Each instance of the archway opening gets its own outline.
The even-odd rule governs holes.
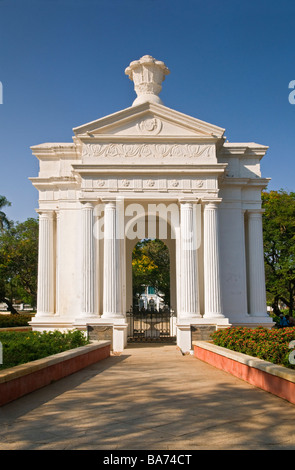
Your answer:
[[[171,266],[168,246],[161,239],[149,239],[145,238],[137,242],[134,247],[132,253],[132,281],[133,303],[131,309],[127,314],[128,322],[128,342],[149,342],[153,343],[158,342],[176,342],[175,317],[175,313],[171,306],[170,281]]]
[[[170,297],[170,256],[168,247],[161,239],[144,239],[136,243],[132,253],[132,278],[133,300],[133,308],[149,310],[158,310],[169,309],[171,305]]]

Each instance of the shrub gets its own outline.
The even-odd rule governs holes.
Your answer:
[[[269,329],[262,327],[255,328],[239,327],[229,327],[231,328],[217,330],[212,336],[213,343],[220,346],[255,357],[290,368],[295,368],[289,361],[289,355],[291,351],[289,348],[289,343],[293,340],[295,340],[295,327],[290,327],[279,329]]]
[[[6,314],[4,315],[0,315],[0,329],[3,328],[14,327],[25,326],[29,326],[29,321],[31,321],[33,315],[31,314],[22,314],[14,315],[10,314]]]
[[[0,339],[3,349],[3,363],[0,367],[0,369],[4,369],[42,358],[67,350],[82,346],[88,343],[88,342],[83,333],[77,330],[73,330],[66,333],[63,333],[59,331],[45,332],[30,331],[26,332],[14,332],[12,331],[0,332]]]

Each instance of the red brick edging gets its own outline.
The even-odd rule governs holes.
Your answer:
[[[0,371],[0,406],[1,406],[42,387],[71,374],[78,371],[87,366],[109,357],[111,344],[109,341],[97,341],[88,345],[67,351],[25,364]]]
[[[295,370],[290,369],[275,365],[263,360],[232,351],[226,349],[206,342],[197,341],[193,343],[195,357],[214,366],[219,369],[223,370],[249,383],[275,395],[285,399],[295,405]]]

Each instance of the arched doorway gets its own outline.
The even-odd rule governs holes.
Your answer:
[[[157,310],[161,310],[169,308],[171,304],[170,299],[170,255],[168,247],[162,240],[156,239],[144,239],[136,243],[132,253],[132,279],[133,309]]]
[[[146,213],[140,217],[134,217],[128,225],[125,233],[126,251],[126,313],[128,324],[128,342],[176,342],[176,305],[177,299],[176,290],[176,242],[175,237],[171,235],[172,231],[171,224],[167,224],[167,233],[165,237],[159,232],[160,219],[159,214],[155,216],[155,238],[148,238],[148,221],[150,214]],[[136,226],[141,225],[142,230],[140,234],[146,236],[143,238],[130,236],[130,230]],[[161,240],[158,235],[162,235]]]

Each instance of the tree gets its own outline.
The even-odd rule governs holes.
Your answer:
[[[11,223],[8,219],[5,213],[1,210],[0,211],[0,231],[1,231],[5,228],[9,228]],[[7,200],[5,196],[1,196],[0,194],[0,209],[1,209],[6,206],[11,206],[11,203]]]
[[[295,192],[277,191],[264,192],[262,195],[262,201],[265,211],[263,215],[264,248],[266,281],[266,290],[271,299],[272,306],[276,314],[280,314],[279,301],[283,302],[289,309],[289,315],[293,314],[295,303]]]
[[[136,294],[141,294],[143,291],[143,286],[149,286],[154,287],[156,293],[159,295],[164,297],[164,302],[168,305],[170,305],[170,262],[169,251],[166,245],[161,240],[155,239],[154,240],[146,239],[138,243],[133,250],[132,259],[133,283],[133,297],[135,298]]]
[[[0,301],[5,302],[12,313],[19,313],[13,308],[12,304],[15,299],[32,304],[34,306],[36,305],[37,291],[37,276],[38,254],[38,219],[30,218],[22,223],[15,223],[11,222],[10,226],[0,232]]]

